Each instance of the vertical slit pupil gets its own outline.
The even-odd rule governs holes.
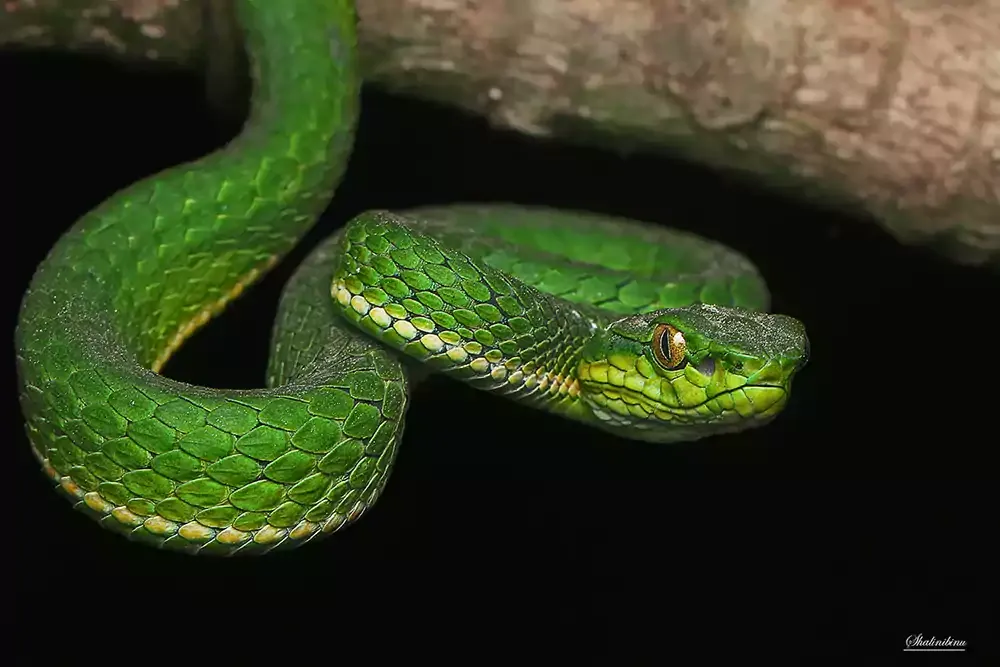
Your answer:
[[[659,350],[659,355],[661,363],[669,370],[675,370],[683,364],[684,360],[684,350],[673,345],[676,336],[680,335],[678,331],[669,325],[662,325],[657,336],[657,343]]]

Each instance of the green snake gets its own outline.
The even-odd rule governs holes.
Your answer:
[[[785,406],[793,377],[809,357],[804,326],[792,317],[767,313],[769,293],[755,267],[737,252],[694,235],[627,220],[537,208],[473,205],[360,214],[312,252],[283,291],[274,330],[265,389],[223,390],[183,384],[158,373],[181,343],[291,250],[324,211],[349,162],[359,107],[355,12],[350,0],[240,0],[236,4],[254,80],[251,111],[240,135],[219,151],[135,183],[98,205],[64,234],[39,266],[23,300],[15,338],[22,409],[34,453],[58,490],[105,527],[155,546],[205,554],[264,553],[305,543],[354,522],[377,501],[393,466],[414,379],[427,370],[626,438],[654,442],[688,441],[767,423]]]

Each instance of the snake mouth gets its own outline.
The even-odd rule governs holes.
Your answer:
[[[750,384],[724,390],[696,404],[685,406],[671,406],[655,400],[633,389],[585,381],[584,386],[588,391],[582,392],[595,414],[603,420],[621,425],[642,428],[652,428],[658,424],[674,426],[724,424],[754,420],[763,422],[772,418],[783,409],[788,393],[786,386],[768,383]]]
[[[773,401],[782,399],[787,392],[785,386],[766,383],[748,384],[739,387],[725,390],[693,406],[688,406],[688,410],[695,410],[700,407],[707,405],[721,397],[729,396],[731,398],[734,394],[743,393],[749,390],[753,393],[748,399],[758,409],[758,413],[766,412],[773,405]],[[772,402],[763,407],[759,407],[765,402],[764,397],[770,398]]]

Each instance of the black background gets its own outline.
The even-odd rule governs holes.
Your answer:
[[[661,662],[684,652],[704,657],[720,651],[767,655],[900,655],[908,634],[964,639],[977,655],[998,653],[987,605],[996,598],[997,341],[989,319],[1000,298],[997,275],[955,266],[926,251],[901,247],[873,224],[783,200],[689,164],[542,142],[495,130],[458,112],[370,91],[365,94],[360,132],[346,181],[320,224],[292,257],[185,346],[166,371],[175,378],[219,386],[256,387],[263,376],[271,321],[281,286],[304,252],[358,211],[454,201],[509,201],[602,211],[699,231],[746,253],[759,264],[773,290],[775,310],[799,317],[808,327],[813,355],[784,414],[769,428],[685,445],[657,446],[621,441],[440,379],[421,386],[414,397],[397,465],[382,500],[354,528],[296,551],[257,559],[198,559],[150,550],[101,530],[52,491],[29,452],[15,403],[13,350],[8,358],[9,445],[4,463],[4,542],[20,557],[14,575],[19,636],[31,663],[72,650],[74,659],[182,659],[191,649],[207,660],[255,661],[270,655],[335,661],[353,646],[377,660],[394,656],[543,659]],[[13,331],[18,301],[35,266],[72,221],[122,185],[221,145],[234,129],[209,113],[201,78],[164,71],[140,72],[77,58],[5,54],[0,63],[10,120],[2,125],[8,274],[7,331]]]

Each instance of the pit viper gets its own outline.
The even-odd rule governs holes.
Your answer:
[[[768,312],[770,297],[760,273],[742,254],[698,236],[635,221],[543,208],[475,204],[359,214],[313,251],[288,283],[279,304],[264,389],[226,390],[187,385],[158,373],[178,346],[291,250],[328,205],[349,161],[360,107],[354,3],[346,0],[237,0],[236,7],[254,82],[250,112],[240,135],[217,151],[132,184],[87,213],[61,237],[37,269],[22,301],[15,341],[21,405],[31,447],[56,489],[105,527],[151,545],[196,554],[260,554],[309,542],[355,522],[376,502],[386,483],[401,439],[413,378],[423,371],[440,373],[553,414],[552,430],[570,418],[628,439],[660,443],[688,441],[768,423],[785,406],[793,377],[808,358],[808,341],[801,321]]]

